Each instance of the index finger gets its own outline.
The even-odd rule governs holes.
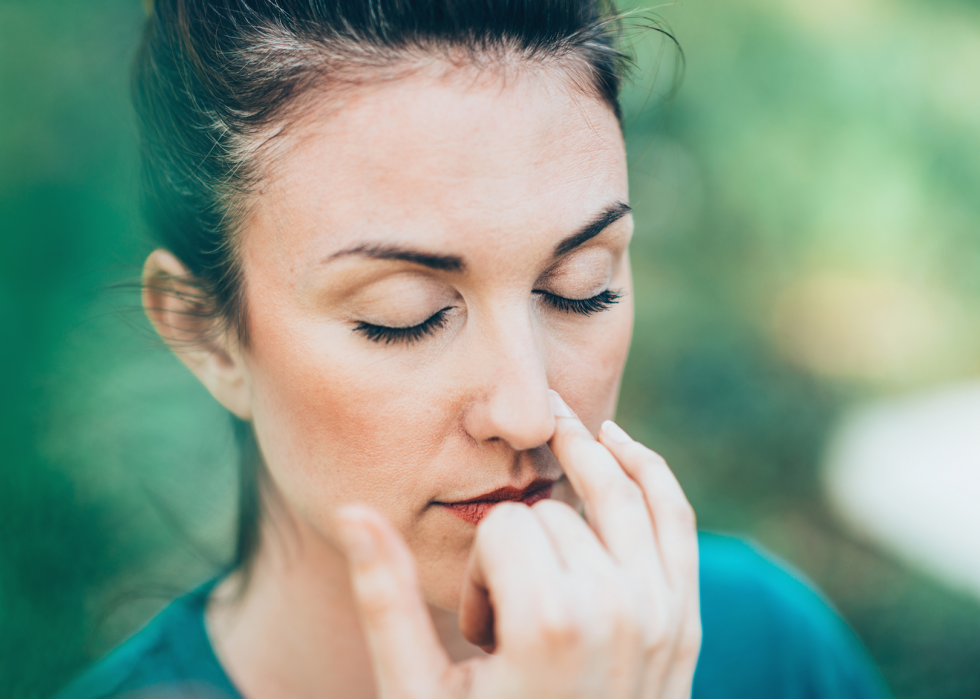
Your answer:
[[[361,617],[381,697],[432,697],[441,694],[440,683],[450,667],[450,661],[437,636],[420,588],[413,558],[399,533],[376,511],[363,505],[347,505],[337,513],[337,525],[349,562],[352,586]]]
[[[659,569],[655,538],[645,498],[640,486],[630,477],[609,450],[596,440],[555,391],[550,392],[556,422],[555,432],[549,445],[565,472],[574,490],[586,504],[591,524],[613,558],[621,564],[632,566],[654,565]]]

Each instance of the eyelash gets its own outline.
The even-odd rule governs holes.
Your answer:
[[[449,307],[440,310],[421,323],[407,327],[392,327],[370,324],[361,322],[353,329],[365,335],[370,341],[387,345],[398,342],[413,343],[433,333],[445,325]]]
[[[388,345],[399,342],[410,344],[432,334],[445,325],[450,307],[440,310],[421,323],[407,327],[392,327],[370,324],[362,322],[355,326],[354,330],[361,333],[369,340],[376,343]],[[573,312],[585,316],[607,310],[615,304],[624,296],[621,292],[606,290],[592,297],[584,299],[571,299],[543,291],[534,291],[534,293],[541,295],[547,303],[557,310],[568,314]]]
[[[541,295],[547,303],[557,310],[568,314],[572,312],[586,316],[607,310],[622,299],[623,293],[607,289],[592,297],[584,299],[571,299],[543,291],[535,291],[534,293]]]

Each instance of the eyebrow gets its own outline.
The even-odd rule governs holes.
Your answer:
[[[613,223],[631,212],[631,206],[621,201],[607,207],[592,221],[575,233],[566,238],[555,247],[554,257],[556,258],[568,253],[601,233]]]
[[[358,255],[383,260],[397,260],[417,264],[441,271],[462,272],[465,268],[465,264],[461,257],[450,255],[441,255],[422,252],[393,245],[369,244],[362,244],[333,254],[326,261],[330,261],[339,257],[351,255]]]
[[[327,262],[340,257],[352,255],[369,257],[373,259],[403,261],[428,267],[432,269],[459,273],[465,271],[466,265],[461,257],[453,255],[442,255],[423,252],[394,245],[372,244],[362,244],[332,254],[327,258]],[[552,257],[558,258],[577,248],[601,233],[613,223],[632,211],[625,202],[616,202],[606,208],[590,222],[576,232],[564,239],[556,247]]]

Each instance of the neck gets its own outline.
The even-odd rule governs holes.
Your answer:
[[[207,606],[206,621],[210,640],[223,667],[241,693],[251,699],[300,699],[328,696],[367,698],[376,696],[371,663],[351,589],[346,561],[342,553],[296,516],[288,527],[265,527],[260,546],[246,582],[240,574],[232,574],[214,590]],[[437,631],[451,657],[458,660],[482,653],[465,641],[459,632],[455,614],[430,607]]]

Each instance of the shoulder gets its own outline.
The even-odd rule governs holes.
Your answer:
[[[701,602],[703,641],[695,682],[695,699],[750,696],[760,699],[791,697],[878,699],[889,695],[861,643],[833,608],[802,575],[756,546],[735,538],[711,534],[699,534]]]
[[[194,697],[200,699],[240,699],[214,655],[204,627],[203,610],[212,584],[210,583],[172,602],[142,629],[111,652],[60,692],[54,699],[138,699],[142,697]]]
[[[167,667],[169,614],[172,610],[169,606],[147,626],[102,659],[58,694],[56,699],[97,699],[126,696],[143,687],[150,687],[167,681]]]

